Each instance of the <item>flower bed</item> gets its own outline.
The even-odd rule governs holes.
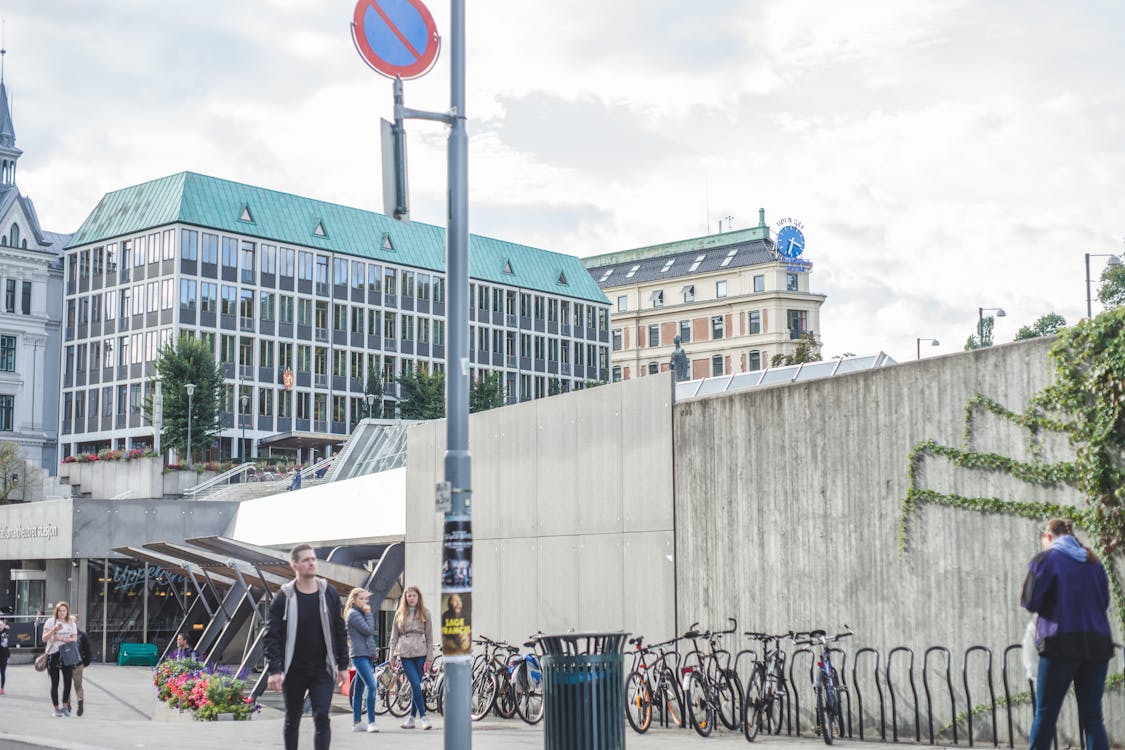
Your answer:
[[[251,696],[244,696],[246,681],[226,667],[209,667],[193,656],[164,660],[154,670],[154,684],[157,690],[157,698],[171,708],[190,712],[197,720],[212,721],[228,714],[235,720],[246,720],[261,709]]]
[[[62,460],[63,464],[76,463],[90,463],[102,461],[129,461],[138,459],[156,457],[160,455],[152,451],[138,448],[127,451],[105,449],[97,453],[85,453],[65,456]]]

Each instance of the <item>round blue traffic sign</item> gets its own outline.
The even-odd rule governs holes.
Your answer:
[[[352,28],[353,39],[360,56],[372,69],[390,78],[410,79],[419,77],[428,72],[436,60],[440,46],[440,40],[433,17],[421,0],[359,0],[355,7]]]

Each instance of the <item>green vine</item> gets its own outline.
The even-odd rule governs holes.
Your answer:
[[[928,504],[1041,520],[1052,517],[1066,518],[1088,534],[1090,545],[1107,563],[1112,598],[1119,620],[1125,624],[1125,592],[1109,557],[1125,546],[1125,307],[1119,307],[1060,332],[1050,351],[1054,366],[1054,382],[1033,397],[1024,413],[1015,412],[979,393],[965,405],[963,445],[959,450],[930,440],[917,444],[908,455],[908,489],[901,506],[898,530],[900,552],[908,552],[912,520],[921,505]],[[940,456],[963,468],[1004,473],[1026,483],[1042,487],[1069,486],[1078,490],[1088,499],[1088,507],[1065,506],[1046,502],[1017,502],[991,497],[967,497],[920,488],[918,474],[924,458]],[[975,419],[977,412],[987,412],[1027,429],[1029,463],[974,449]],[[1043,436],[1048,433],[1065,434],[1075,450],[1074,462],[1046,463],[1043,458]]]

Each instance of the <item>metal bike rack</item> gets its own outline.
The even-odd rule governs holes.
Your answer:
[[[794,676],[794,670],[796,666],[798,655],[803,653],[808,654],[810,658],[809,673],[809,681],[811,685],[812,671],[815,665],[816,656],[812,650],[807,648],[801,648],[794,651],[789,658],[789,682],[792,687],[793,703],[794,701],[793,711],[796,721],[796,736],[801,736],[800,727],[800,694]],[[789,706],[787,702],[786,712],[787,714],[787,727],[790,731],[787,733],[792,734],[792,725],[789,720]]]
[[[1006,711],[1007,726],[1009,742],[1009,747],[1014,749],[1014,724],[1012,714],[1012,706],[1011,695],[1008,676],[1008,668],[1009,654],[1013,651],[1020,651],[1022,656],[1023,645],[1018,643],[1009,645],[1004,649],[1002,657],[1002,678]],[[1028,680],[1030,692],[1034,697],[1034,681]]]
[[[924,653],[923,662],[923,684],[927,702],[928,725],[929,731],[929,743],[934,746],[935,740],[932,699],[928,681],[929,666],[928,662],[931,653],[942,653],[945,658],[945,677],[950,703],[950,713],[953,735],[953,743],[958,745],[958,736],[955,703],[955,696],[951,676],[951,654],[947,648],[940,646],[929,647]]]
[[[966,695],[966,700],[968,719],[968,740],[970,748],[974,745],[973,722],[973,705],[968,677],[968,669],[971,653],[980,652],[987,654],[987,679],[990,697],[990,702],[992,725],[992,738],[994,747],[998,747],[996,705],[993,677],[993,654],[990,648],[980,645],[975,645],[967,649],[964,656],[963,669],[963,682]]]
[[[864,739],[863,710],[863,703],[857,671],[859,666],[861,656],[866,653],[874,654],[875,662],[872,673],[879,700],[879,710],[882,740],[886,741],[886,727],[884,698],[882,688],[879,681],[879,666],[881,659],[880,653],[877,649],[869,647],[860,648],[855,654],[853,661],[853,684],[857,697],[858,726],[860,740]]]
[[[897,703],[892,676],[892,667],[896,653],[904,653],[909,654],[908,670],[909,682],[914,701],[914,716],[916,735],[916,742],[921,742],[920,727],[920,718],[917,692],[914,677],[914,652],[909,647],[899,646],[890,650],[887,656],[885,670],[885,678],[891,701],[891,718],[893,741],[898,743],[897,714]]]

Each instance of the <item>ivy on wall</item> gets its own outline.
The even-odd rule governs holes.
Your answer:
[[[1049,350],[1054,364],[1054,381],[1032,398],[1026,410],[1020,414],[979,393],[965,405],[963,447],[953,448],[930,440],[917,444],[908,455],[908,491],[902,502],[899,524],[899,551],[908,552],[912,520],[921,504],[930,504],[1039,520],[1055,517],[1066,518],[1086,533],[1095,553],[1107,561],[1125,546],[1125,307],[1120,307],[1061,331]],[[991,497],[967,497],[920,488],[917,475],[924,459],[938,455],[963,468],[1004,473],[1031,485],[1046,488],[1064,485],[1077,489],[1089,500],[1086,508],[1043,501],[1020,502]],[[1030,462],[1018,461],[999,454],[974,451],[974,417],[983,412],[994,414],[1028,430]],[[1076,453],[1071,462],[1046,463],[1043,458],[1043,436],[1049,433],[1065,434]],[[1125,626],[1125,596],[1113,565],[1106,564],[1114,607],[1120,622]]]

